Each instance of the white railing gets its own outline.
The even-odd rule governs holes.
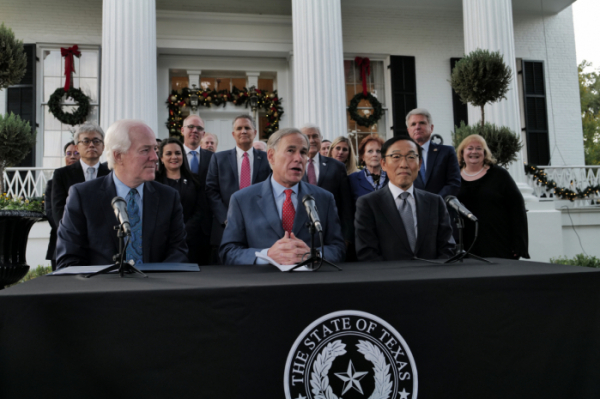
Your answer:
[[[44,194],[47,182],[52,176],[55,168],[49,168],[35,167],[29,168],[16,167],[12,168],[6,168],[3,173],[4,185],[3,192],[13,197],[20,197],[29,198],[40,197]]]
[[[589,187],[596,187],[600,185],[600,166],[538,166],[537,169],[543,169],[546,174],[546,179],[556,182],[558,188],[565,188],[577,193],[579,191],[584,192]],[[540,183],[536,178],[531,175],[527,175],[528,181],[534,190],[534,195],[540,198],[553,198],[558,201],[562,198],[555,198],[554,190],[547,191],[545,186]],[[593,192],[585,198],[577,198],[573,201],[575,207],[600,206],[600,193]]]

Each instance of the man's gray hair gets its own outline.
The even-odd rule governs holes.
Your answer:
[[[272,134],[269,139],[267,143],[267,151],[271,149],[276,150],[278,144],[283,137],[294,134],[298,134],[302,136],[306,142],[307,146],[307,150],[310,146],[308,137],[304,134],[297,128],[285,128],[277,131]]]
[[[321,138],[323,137],[319,127],[318,126],[314,124],[309,123],[302,126],[301,130],[306,130],[304,129],[310,130],[314,130],[318,133]]]
[[[201,139],[201,143],[202,141],[203,143],[208,136],[212,136],[214,139],[216,145],[218,146],[218,139],[217,135],[216,135],[212,133],[205,133],[204,137]]]
[[[127,152],[131,145],[131,141],[129,131],[138,126],[147,126],[142,120],[134,120],[124,119],[115,122],[108,128],[105,141],[105,152],[109,169],[113,169],[115,164],[114,151],[122,154]]]
[[[423,108],[418,108],[411,110],[406,116],[406,124],[408,128],[410,117],[414,115],[421,115],[425,116],[427,120],[430,125],[432,124],[432,119],[431,115],[427,109]]]
[[[234,127],[236,121],[240,119],[245,119],[249,121],[251,125],[253,130],[256,130],[256,124],[253,117],[251,115],[247,114],[242,114],[235,117],[232,123],[232,127]]]
[[[85,123],[79,126],[74,134],[73,139],[74,143],[77,145],[79,138],[80,134],[85,133],[98,133],[104,141],[105,136],[104,132],[101,127],[93,123],[89,122],[85,122]]]

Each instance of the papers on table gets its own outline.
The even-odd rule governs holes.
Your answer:
[[[136,268],[143,272],[169,272],[192,271],[199,272],[200,268],[197,264],[187,263],[141,263],[136,265]],[[57,270],[49,274],[53,276],[62,275],[70,275],[91,274],[113,266],[114,265],[98,265],[94,266],[73,266]],[[119,273],[115,270],[109,273]]]
[[[255,252],[256,257],[268,262],[270,264],[276,267],[281,271],[286,272],[296,266],[296,264],[290,265],[282,265],[278,263],[270,257],[259,252]],[[296,271],[312,271],[306,267],[307,266],[303,266],[294,270]]]

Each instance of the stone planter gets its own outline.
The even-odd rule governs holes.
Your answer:
[[[40,212],[9,210],[0,210],[0,289],[17,282],[25,276],[29,270],[29,266],[26,261],[26,252],[29,233],[34,223],[39,221],[45,219],[45,215]]]

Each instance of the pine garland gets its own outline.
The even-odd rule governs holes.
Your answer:
[[[547,192],[552,190],[556,196],[562,199],[573,201],[577,199],[587,199],[591,196],[600,194],[600,185],[593,186],[589,186],[584,190],[580,190],[579,188],[575,188],[576,192],[570,189],[558,187],[556,182],[547,178],[547,173],[543,170],[533,165],[525,164],[525,175],[532,175],[537,181],[537,183],[545,187]]]
[[[234,87],[232,91],[226,90],[219,91],[207,89],[199,89],[197,93],[199,101],[199,105],[206,107],[211,107],[212,105],[225,107],[228,102],[238,105],[244,105],[247,109],[250,104],[250,94],[247,88],[239,89]],[[273,133],[279,129],[279,122],[284,111],[276,90],[271,93],[266,91],[256,90],[256,94],[258,97],[257,107],[266,111],[266,117],[268,121],[263,131],[268,137]],[[185,87],[180,95],[176,90],[173,90],[166,103],[169,111],[169,116],[166,125],[169,131],[169,136],[179,136],[184,119],[181,114],[181,108],[189,105],[191,90]]]

